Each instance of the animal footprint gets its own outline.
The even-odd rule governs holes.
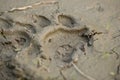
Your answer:
[[[43,31],[43,32],[40,37],[40,42],[44,53],[45,52],[47,55],[52,56],[55,54],[55,53],[58,47],[62,46],[63,45],[68,44],[72,46],[73,47],[74,47],[78,44],[79,44],[81,45],[86,43],[86,40],[85,40],[80,36],[79,35],[87,32],[88,30],[88,28],[84,27],[83,28],[79,27],[69,28],[64,26],[58,25],[59,26],[50,27],[46,27]]]
[[[51,26],[51,22],[56,20],[53,20],[49,19],[45,16],[39,15],[33,15],[33,20],[34,20],[32,24],[30,23],[22,23],[17,21],[13,21],[15,27],[14,27],[9,30],[5,30],[6,31],[1,30],[0,32],[2,33],[5,38],[5,40],[11,42],[12,47],[14,47],[15,52],[19,53],[20,54],[16,54],[15,61],[21,65],[25,66],[26,68],[22,67],[24,68],[24,70],[31,68],[30,69],[29,71],[33,73],[33,72],[37,74],[38,75],[42,73],[41,69],[44,69],[41,67],[44,67],[46,72],[48,73],[49,69],[53,74],[50,75],[54,75],[55,71],[58,71],[58,68],[53,69],[53,67],[58,65],[59,67],[59,63],[57,65],[53,62],[59,62],[63,64],[69,63],[74,60],[76,61],[76,59],[78,60],[74,54],[75,53],[78,51],[75,51],[77,45],[81,46],[87,43],[86,41],[88,40],[85,40],[92,37],[87,36],[85,33],[89,32],[89,29],[85,26],[75,26],[76,22],[74,18],[70,17],[71,16],[60,14],[62,15],[58,15],[57,18],[58,24],[52,24]],[[4,29],[4,25],[6,29],[11,27],[12,26],[10,22],[8,20],[0,19],[0,28],[2,28]],[[57,54],[59,54],[59,59],[55,58],[56,53]],[[84,47],[82,50],[84,51]],[[32,73],[27,73],[30,74]],[[2,37],[1,38],[2,40]]]

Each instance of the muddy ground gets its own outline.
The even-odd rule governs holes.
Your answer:
[[[120,80],[120,0],[0,0],[0,80]]]

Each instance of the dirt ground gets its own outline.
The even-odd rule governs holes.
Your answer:
[[[0,0],[0,80],[120,80],[120,0]]]

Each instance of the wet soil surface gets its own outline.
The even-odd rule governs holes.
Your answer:
[[[0,80],[120,80],[120,22],[120,0],[62,0],[10,0],[6,1],[4,0],[0,0]]]

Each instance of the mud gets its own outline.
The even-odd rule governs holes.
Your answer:
[[[120,80],[120,40],[120,7],[119,9],[120,1],[118,0],[72,0],[31,0],[10,0],[6,1],[4,0],[0,0],[0,80]]]

